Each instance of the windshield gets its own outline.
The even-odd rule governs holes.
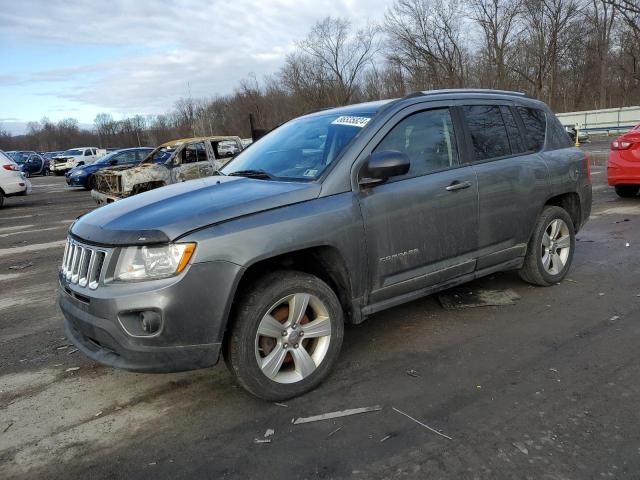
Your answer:
[[[19,164],[24,164],[28,158],[30,154],[29,152],[10,152],[9,154],[14,161]]]
[[[144,159],[143,163],[151,163],[162,164],[169,160],[175,151],[175,149],[172,145],[171,147],[163,147],[159,149],[153,154]]]
[[[96,165],[101,164],[107,164],[111,158],[112,159],[119,151],[117,150],[112,152],[111,152],[96,161],[92,163]]]
[[[83,155],[84,152],[80,150],[76,149],[71,149],[66,151],[62,154],[65,156],[79,156]]]
[[[295,119],[278,128],[239,154],[235,159],[222,169],[222,173],[226,175],[248,171],[261,171],[277,179],[315,180],[319,177],[369,121],[373,114],[369,113],[357,116],[327,115]]]

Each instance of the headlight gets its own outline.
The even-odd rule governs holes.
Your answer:
[[[160,246],[125,247],[120,253],[114,276],[114,280],[125,281],[137,281],[164,278],[176,275],[184,270],[192,256],[196,246],[195,242]]]

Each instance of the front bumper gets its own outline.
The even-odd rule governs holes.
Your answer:
[[[95,291],[80,287],[76,284],[70,284],[60,275],[59,305],[64,315],[65,332],[69,340],[87,356],[100,363],[113,367],[139,372],[157,373],[182,371],[212,366],[218,361],[229,309],[240,267],[228,262],[207,262],[191,265],[182,275],[169,279],[128,284],[101,285]],[[154,336],[134,336],[126,331],[121,320],[128,312],[151,309],[160,313],[163,327]]]
[[[66,175],[66,182],[68,186],[77,187],[81,187],[86,188],[88,176],[72,176],[68,175],[67,177]]]
[[[106,205],[106,204],[115,202],[119,200],[120,198],[116,196],[110,195],[105,194],[94,189],[91,192],[91,196],[98,206]]]

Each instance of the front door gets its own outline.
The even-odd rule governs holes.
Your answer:
[[[174,160],[175,165],[172,169],[171,175],[172,179],[172,183],[176,183],[203,177],[209,175],[208,170],[211,166],[207,149],[204,142],[197,142],[186,145],[176,156]]]
[[[370,285],[370,304],[418,290],[473,271],[475,267],[475,252],[477,248],[478,212],[478,195],[475,171],[472,166],[463,166],[459,156],[459,143],[449,107],[418,111],[399,119],[372,151],[396,150],[406,153],[412,163],[409,172],[379,185],[361,188],[358,197],[364,221]]]

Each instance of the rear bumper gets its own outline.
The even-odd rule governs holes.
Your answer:
[[[32,191],[32,185],[30,181],[21,174],[22,178],[16,177],[16,181],[12,183],[8,183],[2,186],[6,197],[30,194]]]
[[[621,157],[619,152],[612,152],[607,165],[607,170],[608,184],[612,186],[624,184],[640,184],[640,158],[630,161]],[[630,151],[625,153],[631,157],[634,153]]]

